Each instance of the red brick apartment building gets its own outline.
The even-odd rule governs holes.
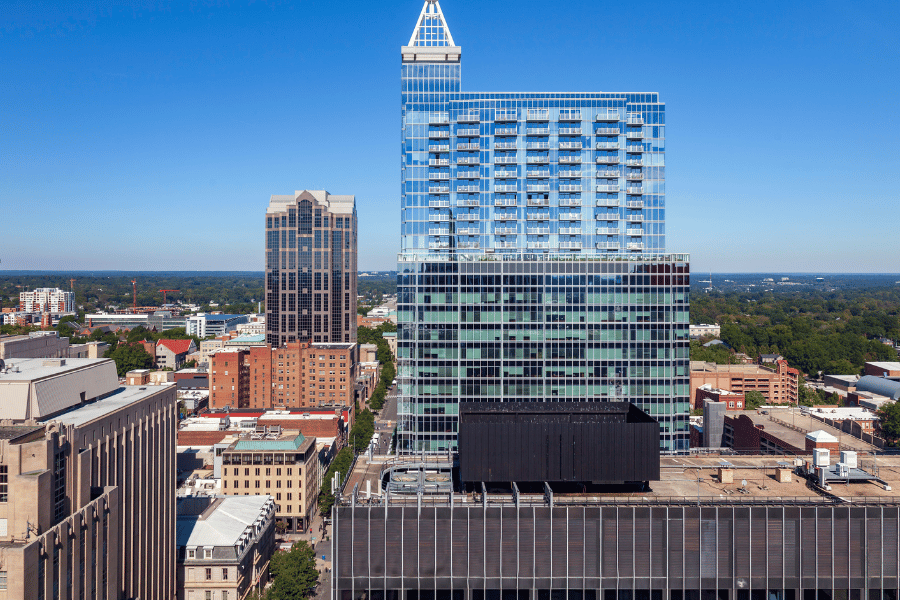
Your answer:
[[[324,405],[353,406],[358,370],[358,345],[354,343],[306,343],[294,342],[278,348],[259,347],[223,348],[210,354],[210,409],[233,408],[268,409],[277,407],[294,408],[309,408]]]
[[[799,370],[789,367],[786,360],[778,360],[772,368],[753,364],[723,365],[708,362],[690,361],[691,397],[696,398],[698,388],[706,384],[712,387],[743,394],[749,391],[760,391],[768,403],[775,404],[791,403],[796,404],[798,400]]]

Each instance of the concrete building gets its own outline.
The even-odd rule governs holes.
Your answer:
[[[159,339],[155,346],[155,351],[156,367],[160,369],[167,368],[178,369],[187,361],[187,355],[197,351],[196,345],[192,339],[182,340],[168,339]]]
[[[699,387],[707,384],[715,388],[746,394],[750,391],[759,391],[766,398],[766,403],[777,404],[796,404],[798,400],[799,371],[788,366],[787,361],[777,361],[774,369],[758,365],[721,365],[710,362],[690,361],[690,379],[691,397],[695,397]]]
[[[0,425],[0,566],[6,591],[0,591],[0,598],[35,600],[42,598],[172,598],[175,594],[175,523],[174,480],[176,405],[174,386],[141,387],[118,387],[113,361],[81,359],[81,364],[43,365],[39,359],[12,361],[14,370],[0,374],[0,402],[5,420]]]
[[[266,341],[275,348],[291,342],[356,343],[357,253],[357,218],[354,195],[331,195],[327,191],[303,190],[290,195],[271,195],[266,217]]]
[[[276,521],[284,522],[288,531],[297,532],[305,529],[314,513],[318,495],[321,476],[315,438],[308,438],[295,431],[278,434],[266,434],[265,439],[241,439],[230,444],[222,453],[222,494],[234,496],[266,494],[275,497]]]
[[[26,335],[0,335],[0,359],[4,360],[18,358],[67,358],[70,354],[69,338],[59,336],[57,331],[42,331],[40,332],[32,332]]]
[[[703,337],[718,337],[721,333],[721,328],[719,324],[701,324],[693,325],[693,324],[689,326],[689,335],[691,339],[699,339]]]
[[[241,324],[236,327],[237,332],[243,335],[265,335],[265,322],[266,324],[265,314],[257,314],[253,315],[248,315],[248,322],[244,324]]]
[[[358,346],[354,343],[305,343],[293,342],[278,348],[261,347],[223,348],[210,355],[210,408],[239,408],[268,409],[277,407],[292,408],[315,407],[325,405],[353,406],[354,388],[358,371]]]
[[[383,340],[384,338],[388,344],[388,345],[393,356],[396,358],[397,352],[397,332],[386,332],[382,333]]]
[[[163,331],[186,326],[185,318],[173,315],[172,311],[155,311],[151,314],[145,313],[98,313],[85,315],[85,320],[90,327],[101,326],[109,326],[113,328],[132,329],[138,326]]]
[[[74,292],[62,290],[57,288],[38,288],[33,290],[20,292],[19,297],[19,311],[29,313],[43,313],[45,312],[57,315],[64,314],[70,314],[75,312],[75,307]]]
[[[269,562],[275,550],[275,503],[270,495],[220,497],[198,496],[179,497],[177,501],[177,521],[176,525],[178,600],[204,600],[209,597],[218,600],[243,600],[252,590],[261,591],[269,579]]]
[[[712,387],[710,384],[703,384],[697,388],[694,398],[693,409],[699,409],[703,408],[706,402],[723,402],[726,410],[733,411],[745,410],[745,397],[744,393],[733,392]]]
[[[94,359],[103,358],[105,353],[109,350],[110,345],[108,343],[96,341],[93,341],[82,344],[75,344],[69,346],[68,356],[71,358],[89,358]]]
[[[236,330],[238,326],[249,322],[249,315],[219,314],[212,314],[200,313],[186,318],[185,323],[187,335],[193,335],[202,338],[213,336],[221,336]]]

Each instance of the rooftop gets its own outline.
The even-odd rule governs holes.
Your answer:
[[[168,389],[176,389],[172,383],[153,386],[122,386],[107,396],[95,402],[87,404],[50,419],[67,425],[80,426],[90,422]]]
[[[10,442],[21,441],[21,440],[36,432],[44,430],[44,426],[14,425],[4,425],[0,427],[0,440],[9,440]]]
[[[900,371],[900,362],[893,361],[895,362],[867,362],[866,364],[885,370],[894,371]]]
[[[712,362],[698,361],[690,361],[690,370],[693,372],[709,372],[713,373],[720,372],[738,372],[746,374],[765,373],[773,373],[772,369],[753,364],[717,364]]]
[[[178,498],[178,513],[176,525],[176,545],[182,547],[237,546],[244,535],[256,524],[261,523],[274,509],[274,503],[271,496],[262,495],[258,496],[230,496],[217,498],[209,505],[207,498]],[[197,508],[205,508],[200,514],[196,514],[195,504]]]
[[[805,448],[805,440],[807,433],[815,431],[825,431],[839,440],[842,449],[864,452],[879,451],[876,447],[826,424],[821,420],[811,417],[807,412],[789,408],[770,408],[763,411],[744,411],[727,415],[726,418],[732,418],[736,419],[742,416],[749,418],[757,427],[762,426],[762,430],[797,448]]]
[[[271,440],[260,439],[256,440],[243,440],[237,441],[231,449],[238,451],[264,451],[268,452],[275,451],[299,451],[302,447],[306,445],[306,438],[301,434],[290,433],[281,436],[280,438]]]
[[[111,359],[71,358],[60,359],[40,358],[24,358],[22,359],[9,359],[5,361],[6,369],[0,371],[0,381],[34,381],[48,377],[52,377],[76,370],[94,367],[105,363],[114,364]]]

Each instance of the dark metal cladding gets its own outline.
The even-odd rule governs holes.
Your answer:
[[[624,402],[517,402],[513,403],[488,402],[484,403],[459,403],[459,445],[460,477],[463,482],[579,482],[614,483],[656,481],[660,476],[659,453],[660,428],[657,421],[630,403]]]

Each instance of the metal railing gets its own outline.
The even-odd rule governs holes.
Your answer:
[[[597,206],[610,207],[616,207],[620,206],[620,201],[616,198],[602,198],[597,200]]]
[[[518,129],[514,127],[512,128],[495,128],[495,135],[508,136],[518,135]]]
[[[618,156],[601,156],[596,158],[596,162],[599,164],[618,164],[620,161]]]
[[[431,138],[450,138],[450,131],[429,131],[428,135],[430,139]]]
[[[582,185],[559,185],[559,191],[564,192],[582,192]]]
[[[445,144],[443,145],[429,145],[429,152],[449,152],[450,148],[449,144]]]
[[[579,156],[559,156],[559,164],[579,164],[582,162],[582,158]]]
[[[480,164],[480,158],[476,157],[457,157],[457,164]]]
[[[495,142],[494,147],[495,149],[506,150],[513,150],[517,147],[515,142]]]
[[[526,130],[527,135],[535,135],[540,136],[549,135],[550,129],[545,127],[541,128],[534,128],[528,127]]]
[[[494,178],[517,178],[518,176],[517,171],[495,171]]]
[[[561,135],[582,135],[582,128],[578,127],[572,128],[560,128],[558,133]]]
[[[480,150],[480,143],[457,143],[457,150]]]

